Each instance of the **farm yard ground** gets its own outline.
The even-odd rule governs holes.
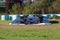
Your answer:
[[[22,25],[24,26],[20,25],[9,25],[7,24],[11,21],[0,21],[0,40],[60,40],[60,23],[56,24],[44,25]],[[60,22],[60,21],[59,20],[59,22]]]

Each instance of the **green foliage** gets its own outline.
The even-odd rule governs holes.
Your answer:
[[[17,14],[20,7],[20,5],[19,4],[15,4],[12,6],[12,10],[11,8],[10,13]]]
[[[40,13],[38,14],[43,13],[60,13],[60,0],[37,0],[35,3],[29,4],[24,7],[23,13],[26,14],[31,14]],[[12,6],[11,13],[15,14],[18,13],[19,8],[20,10],[20,5],[19,4],[15,4]]]
[[[35,14],[36,13],[40,13],[38,14],[43,13],[52,13],[53,9],[52,11],[52,3],[56,0],[40,0],[36,1],[36,3],[25,6],[24,11],[24,13]]]
[[[56,0],[53,4],[52,7],[53,5],[54,10],[56,13],[60,13],[60,0]]]
[[[30,5],[29,5],[25,7],[24,10],[25,15],[26,13],[30,14],[34,13],[35,9],[36,10],[34,6]]]
[[[42,6],[40,2],[38,1],[35,3],[31,4],[24,7],[24,13],[27,14],[25,13],[30,14],[34,14],[39,11],[40,11]],[[37,6],[37,4],[38,4],[38,5]]]

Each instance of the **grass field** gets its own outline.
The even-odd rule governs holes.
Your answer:
[[[9,20],[5,21],[1,21],[0,19],[0,24],[3,25],[7,25],[12,21]]]
[[[10,21],[0,21],[0,40],[60,40],[60,23],[59,24],[45,25],[45,26],[31,26],[31,25],[27,25],[27,26],[20,26],[20,25],[15,25],[14,27],[13,25],[8,25],[8,24]],[[39,29],[37,30],[37,29]],[[60,21],[59,22],[60,22]],[[56,29],[56,30],[55,30]]]
[[[4,29],[0,28],[0,40],[60,40],[60,30],[24,30],[12,29]]]

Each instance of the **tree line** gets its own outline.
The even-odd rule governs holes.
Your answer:
[[[34,3],[32,3],[24,6],[22,13],[25,14],[49,14],[54,13],[52,14],[59,13],[60,13],[60,0],[38,0]],[[14,4],[12,7],[12,9],[10,9],[10,13],[16,13],[14,14],[19,13],[21,13],[18,11],[22,11],[18,9],[21,9],[19,4]]]

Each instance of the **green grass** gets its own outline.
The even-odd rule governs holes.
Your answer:
[[[60,30],[24,30],[12,29],[4,29],[0,28],[0,40],[60,40]]]
[[[48,40],[60,40],[60,30],[49,30],[48,35]]]
[[[3,25],[7,25],[12,21],[6,20],[8,21],[0,21],[0,24]]]
[[[60,30],[25,30],[13,29],[6,29],[0,28],[0,40],[60,40]],[[6,25],[11,21],[0,21],[0,24],[2,24]],[[60,24],[56,25],[59,26],[60,26]],[[55,24],[54,23],[54,25],[55,25]],[[52,25],[51,24],[51,26],[52,26]]]

